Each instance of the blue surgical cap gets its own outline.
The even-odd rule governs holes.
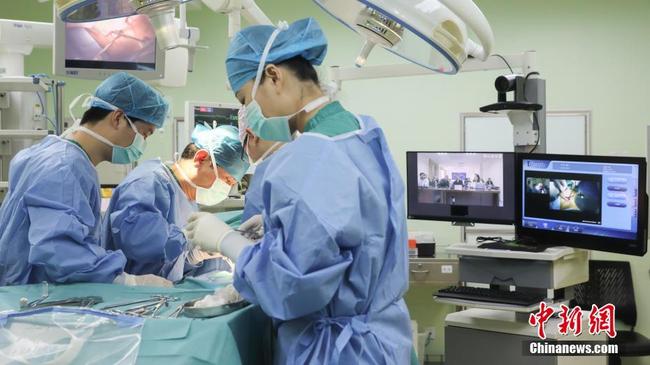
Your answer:
[[[213,129],[205,125],[200,124],[195,127],[191,137],[193,142],[198,148],[207,150],[211,152],[214,158],[216,164],[224,169],[234,178],[239,182],[243,178],[249,167],[248,157],[243,153],[243,146],[238,137],[238,128],[228,125],[223,125]]]
[[[120,72],[110,76],[101,83],[97,88],[94,95],[96,98],[91,103],[91,107],[97,107],[109,110],[113,110],[116,107],[122,110],[128,117],[138,119],[153,125],[158,128],[162,128],[167,116],[169,104],[157,90],[150,86],[140,79],[125,72]]]
[[[255,79],[262,54],[269,38],[276,28],[268,25],[261,25],[247,27],[236,34],[231,41],[226,58],[226,67],[229,81],[232,89],[236,94],[244,84],[250,80]],[[293,22],[287,30],[281,31],[273,43],[265,64],[278,63],[300,55],[314,65],[320,65],[325,57],[327,50],[327,40],[317,21],[311,17]]]

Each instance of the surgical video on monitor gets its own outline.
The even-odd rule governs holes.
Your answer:
[[[601,205],[602,185],[601,176],[597,175],[557,174],[548,174],[541,172],[534,173],[530,172],[526,177],[526,192],[527,212],[540,217],[592,224],[600,224],[601,218]]]
[[[523,171],[523,225],[529,228],[632,239],[636,235],[638,214],[638,166],[622,164],[533,160],[524,160]]]
[[[503,155],[491,153],[418,153],[417,158],[418,184],[418,203],[427,204],[496,207],[503,207],[504,203],[503,188],[504,184],[503,167]]]
[[[65,51],[66,67],[77,68],[116,69],[150,71],[156,70],[156,42],[155,31],[146,15],[134,15],[134,16],[84,23],[65,23],[66,40]]]

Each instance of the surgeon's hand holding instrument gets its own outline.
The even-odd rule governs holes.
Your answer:
[[[264,222],[261,213],[253,216],[241,224],[237,230],[244,236],[252,240],[257,240],[261,238],[264,234]]]
[[[213,214],[205,212],[200,212],[192,215],[189,219],[184,231],[188,240],[192,247],[197,247],[209,252],[218,252],[227,257],[235,261],[243,248],[253,243],[253,241],[243,236]]]

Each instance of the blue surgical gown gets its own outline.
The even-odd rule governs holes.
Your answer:
[[[261,189],[265,171],[269,163],[272,155],[267,157],[267,159],[255,166],[255,170],[245,195],[245,203],[243,213],[241,219],[241,223],[245,222],[251,217],[262,213],[263,210],[262,195]]]
[[[176,179],[168,168],[158,158],[140,163],[114,191],[104,220],[103,235],[103,244],[107,249],[123,251],[127,258],[126,272],[136,275],[151,274],[168,277],[177,260],[186,248],[187,242],[182,230],[189,216],[198,210],[196,205],[188,200]]]
[[[406,219],[404,205],[404,186],[382,131],[370,117],[362,117],[361,130],[333,138],[313,133],[306,133],[276,153],[265,170],[261,188],[265,234],[261,241],[244,249],[237,260],[234,285],[244,298],[261,306],[265,312],[276,320],[278,328],[277,363],[286,364],[409,364],[412,346],[409,314],[402,298],[408,287]]]
[[[78,145],[55,136],[48,136],[43,141],[18,153],[11,162],[9,174],[9,191],[0,209],[0,286],[34,283],[45,281],[57,283],[84,282],[112,282],[123,270],[126,260],[121,251],[107,251],[100,246],[100,199],[97,172],[85,152]]]

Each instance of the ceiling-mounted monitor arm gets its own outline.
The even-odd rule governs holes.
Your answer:
[[[201,0],[208,8],[215,12],[227,15],[229,20],[228,37],[232,38],[237,32],[241,30],[241,21],[242,15],[249,24],[258,25],[272,25],[271,21],[268,17],[259,7],[254,0]]]

